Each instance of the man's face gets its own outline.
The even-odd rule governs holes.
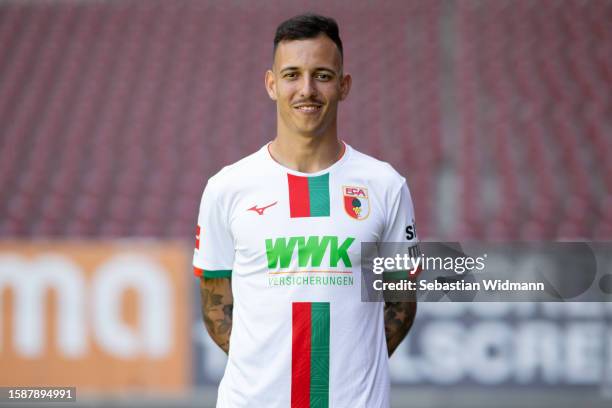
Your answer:
[[[319,136],[336,123],[338,102],[346,98],[350,89],[351,79],[349,75],[343,75],[342,68],[341,55],[334,42],[325,35],[320,35],[315,38],[290,41],[284,41],[278,44],[274,60],[273,69],[266,72],[266,87],[270,97],[277,102],[277,114],[280,125],[289,131],[309,136]]]

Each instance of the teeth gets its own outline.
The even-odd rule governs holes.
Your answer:
[[[320,106],[312,105],[309,105],[305,106],[301,106],[296,109],[298,109],[304,111],[314,111],[320,108],[318,107]]]

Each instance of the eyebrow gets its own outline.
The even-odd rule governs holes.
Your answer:
[[[324,71],[337,75],[337,72],[330,68],[326,67],[318,67],[313,71]],[[280,72],[281,74],[287,71],[292,71],[299,70],[299,67],[295,66],[291,66],[281,69]]]

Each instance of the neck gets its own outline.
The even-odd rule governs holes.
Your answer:
[[[314,173],[327,168],[339,160],[344,151],[344,144],[337,137],[335,132],[324,135],[313,136],[296,134],[279,133],[269,146],[270,153],[275,160],[284,166],[297,171],[307,173]]]

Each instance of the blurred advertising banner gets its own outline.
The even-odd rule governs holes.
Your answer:
[[[416,322],[408,337],[390,360],[392,377],[396,384],[415,385],[458,385],[557,387],[591,387],[607,394],[612,390],[612,303],[582,302],[517,302],[431,303],[426,302],[419,304]]]
[[[4,386],[75,386],[84,391],[102,392],[125,391],[147,391],[165,393],[184,392],[191,383],[188,283],[190,277],[189,254],[184,244],[174,242],[138,241],[42,242],[0,242],[0,383]]]

